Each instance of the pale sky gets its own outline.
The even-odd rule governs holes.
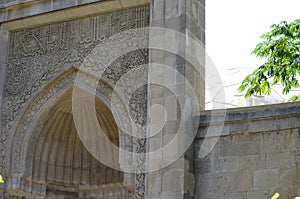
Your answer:
[[[215,64],[222,75],[222,80],[225,82],[229,82],[233,83],[242,80],[242,76],[246,76],[252,69],[257,67],[263,62],[250,53],[260,41],[260,36],[268,31],[270,26],[275,23],[285,20],[290,22],[300,18],[300,0],[225,0],[206,0],[206,49],[208,54]],[[244,68],[242,74],[239,75],[239,80],[228,75],[228,68]]]

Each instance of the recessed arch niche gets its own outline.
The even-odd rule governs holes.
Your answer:
[[[39,197],[47,199],[53,198],[58,199],[82,199],[123,198],[121,199],[133,198],[132,190],[123,185],[124,177],[124,173],[106,166],[93,157],[85,147],[78,136],[73,119],[72,108],[72,88],[58,98],[41,116],[33,130],[28,144],[27,153],[25,175],[20,179],[22,184],[19,196],[16,192],[12,198],[32,198]],[[119,144],[117,125],[110,110],[102,100],[96,97],[95,102],[96,116],[101,127],[110,141],[116,145]]]

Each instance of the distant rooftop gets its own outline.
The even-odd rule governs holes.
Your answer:
[[[248,74],[253,70],[249,68],[232,68],[222,72],[218,72],[222,74],[222,82],[214,82],[217,84],[222,84],[221,86],[224,90],[225,98],[222,97],[219,91],[215,91],[219,96],[211,96],[208,87],[206,93],[206,109],[230,108],[243,107],[263,105],[271,104],[284,103],[293,96],[300,93],[300,89],[295,89],[291,91],[288,95],[282,95],[282,87],[279,85],[274,86],[270,96],[252,96],[249,98],[245,98],[243,93],[239,93],[237,90],[242,81],[246,76]]]

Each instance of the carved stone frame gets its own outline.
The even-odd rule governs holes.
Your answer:
[[[9,146],[12,144],[12,147],[5,148],[2,152],[6,158],[0,163],[1,168],[0,172],[7,174],[6,178],[7,180],[6,187],[0,186],[0,197],[5,197],[2,195],[7,189],[19,189],[21,178],[24,172],[22,169],[22,165],[24,166],[24,162],[26,150],[26,144],[29,138],[25,133],[24,128],[28,131],[34,127],[36,119],[42,111],[47,109],[47,105],[57,98],[55,97],[58,93],[62,93],[72,85],[73,81],[68,81],[74,77],[74,69],[69,69],[61,75],[60,75],[41,91],[34,94],[38,97],[32,99],[27,104],[27,108],[18,113],[15,113],[17,117],[16,119],[17,123],[11,122],[10,132],[21,132],[11,136],[7,137],[2,134],[0,138],[5,139]],[[6,51],[2,55],[0,62],[4,77],[7,62],[9,39],[8,40],[9,31],[15,31],[21,28],[24,28],[28,26],[18,26],[18,24],[24,25],[27,18],[16,21],[4,23],[2,27],[6,27],[10,30],[0,32],[4,39],[0,41],[5,43],[8,49],[0,49]],[[134,182],[139,185],[139,190],[135,192],[140,196],[135,198],[139,198],[144,195],[144,186],[140,186],[145,182]],[[130,4],[121,7],[122,9],[139,6],[147,4],[147,1],[140,1],[140,3]],[[94,15],[95,10],[90,7],[91,13],[86,13],[86,11],[84,16]],[[34,27],[41,24],[29,24],[28,27]],[[108,9],[102,12],[110,11],[111,7],[105,7]],[[1,126],[2,133],[6,131],[4,127]],[[47,13],[40,17],[49,17]],[[8,103],[5,99],[1,101]],[[80,7],[73,9],[80,10]],[[0,89],[2,95],[3,88]],[[74,18],[65,18],[69,20]],[[50,100],[46,100],[49,96]],[[39,16],[35,16],[37,19]],[[140,174],[136,175],[140,177]],[[132,182],[132,180],[126,180]],[[145,179],[141,176],[142,178],[139,179]]]

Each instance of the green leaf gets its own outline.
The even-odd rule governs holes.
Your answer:
[[[300,93],[299,95],[295,95],[291,97],[288,101],[289,102],[293,102],[300,101]]]
[[[278,24],[271,25],[269,31],[261,36],[262,41],[258,43],[252,52],[255,55],[266,60],[264,64],[245,77],[238,89],[239,92],[245,92],[245,97],[249,97],[254,94],[259,95],[270,95],[272,90],[271,87],[279,83],[282,84],[283,88],[282,92],[285,94],[289,93],[291,89],[300,87],[299,83],[300,71],[300,18],[290,23],[283,21]]]

